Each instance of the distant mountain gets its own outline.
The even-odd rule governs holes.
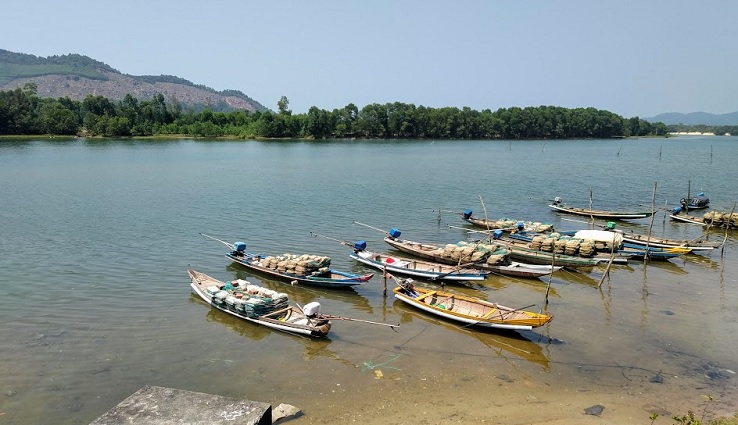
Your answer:
[[[651,118],[644,118],[644,120],[651,122],[661,122],[667,125],[675,125],[679,124],[688,125],[738,125],[738,112],[723,114],[714,114],[702,112],[687,113],[689,114],[677,113],[663,113]]]
[[[251,111],[264,111],[268,109],[239,90],[230,90],[218,91],[203,85],[198,85],[182,78],[167,75],[153,76],[135,76],[124,74],[106,64],[82,55],[73,54],[43,58],[32,55],[12,52],[0,48],[0,90],[13,90],[29,83],[36,83],[38,96],[54,98],[67,97],[74,100],[82,100],[88,95],[100,95],[112,100],[121,100],[129,93],[139,100],[150,99],[155,95],[161,93],[167,102],[177,102],[184,107],[199,110],[208,108],[214,111],[246,110]]]

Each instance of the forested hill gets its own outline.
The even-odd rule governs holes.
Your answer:
[[[260,111],[268,110],[263,105],[238,90],[217,91],[203,85],[198,85],[179,77],[166,75],[154,76],[135,76],[124,74],[106,64],[85,56],[77,54],[43,57],[9,51],[0,49],[0,90],[11,90],[24,87],[28,83],[34,83],[37,87],[37,92],[40,97],[57,98],[68,98],[81,101],[88,95],[100,95],[112,100],[122,100],[128,93],[138,99],[151,99],[158,94],[162,94],[169,103],[178,103],[185,108],[190,108],[196,111],[207,108],[213,111],[231,111],[235,110]]]

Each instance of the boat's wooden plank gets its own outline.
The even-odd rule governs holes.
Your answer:
[[[436,291],[430,291],[414,299],[417,301],[420,301],[428,297],[435,295],[438,292]]]

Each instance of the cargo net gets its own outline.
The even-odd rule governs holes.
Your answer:
[[[704,214],[703,216],[705,223],[711,224],[712,226],[723,227],[738,228],[738,213],[731,213],[723,212],[711,211]]]
[[[472,243],[461,241],[455,244],[448,244],[431,252],[431,255],[435,255],[447,260],[452,260],[461,263],[475,263],[484,262],[489,265],[496,265],[505,264],[509,256],[509,251],[496,244]]]
[[[597,251],[609,252],[612,248],[610,243],[604,242],[597,242],[593,240],[575,238],[568,236],[563,236],[557,233],[552,233],[548,235],[538,235],[534,237],[530,243],[530,248],[536,250],[555,253],[561,255],[567,255],[584,257],[588,258],[594,256]]]
[[[550,232],[553,231],[553,224],[546,224],[538,222],[514,220],[506,218],[503,218],[498,220],[481,220],[482,224],[492,229],[516,229],[513,231],[518,231],[518,224],[523,222],[523,231],[542,233]]]
[[[301,276],[320,276],[329,273],[329,269],[331,260],[330,257],[305,254],[301,255],[296,255],[287,253],[279,256],[268,256],[261,260],[261,266],[284,273],[294,274]]]
[[[220,287],[214,286],[207,289],[208,294],[211,295],[213,302],[237,312],[253,318],[274,312],[288,307],[289,300],[287,294],[277,292],[273,290],[254,285],[249,284],[245,286],[233,286],[231,282],[227,282],[224,286]]]

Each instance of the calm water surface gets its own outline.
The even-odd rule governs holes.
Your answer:
[[[281,142],[54,140],[0,141],[0,281],[5,291],[0,300],[0,424],[87,424],[143,386],[149,384],[299,406],[307,413],[295,423],[344,423],[383,414],[408,419],[414,417],[392,402],[409,391],[421,396],[413,407],[420,412],[459,399],[453,410],[465,421],[481,419],[468,413],[501,388],[517,397],[521,409],[561,409],[562,397],[590,404],[568,404],[574,416],[590,405],[633,399],[636,423],[648,423],[649,412],[684,413],[708,393],[720,400],[715,409],[735,412],[738,339],[733,335],[738,325],[738,233],[728,234],[724,254],[690,255],[670,262],[616,266],[598,290],[603,268],[586,273],[559,272],[552,279],[548,306],[543,306],[547,281],[492,277],[483,283],[449,289],[513,306],[535,304],[556,316],[547,327],[520,333],[477,332],[430,318],[383,296],[381,278],[349,291],[333,291],[293,287],[253,274],[225,259],[225,246],[199,236],[200,231],[228,241],[246,241],[249,250],[270,254],[315,253],[331,256],[333,268],[357,272],[366,270],[350,261],[346,247],[324,238],[312,238],[311,232],[351,242],[364,238],[372,250],[386,250],[382,233],[353,223],[357,221],[382,229],[398,227],[409,240],[446,243],[466,239],[459,216],[437,211],[470,209],[483,217],[481,198],[490,216],[551,222],[561,230],[587,227],[548,210],[546,201],[560,195],[570,204],[587,206],[591,188],[595,209],[650,209],[656,183],[656,207],[673,206],[688,192],[705,191],[715,209],[729,212],[738,198],[738,146],[734,138],[686,138],[591,141],[379,141]],[[190,295],[187,267],[227,280],[238,277],[288,293],[295,302],[321,301],[323,312],[402,325],[398,330],[350,322],[335,322],[330,340],[312,341],[263,329],[219,313]],[[668,222],[659,211],[654,220],[654,234],[688,239],[700,236],[700,227]],[[620,224],[622,228],[647,233],[650,219]],[[713,239],[722,240],[724,233],[711,232]]]

